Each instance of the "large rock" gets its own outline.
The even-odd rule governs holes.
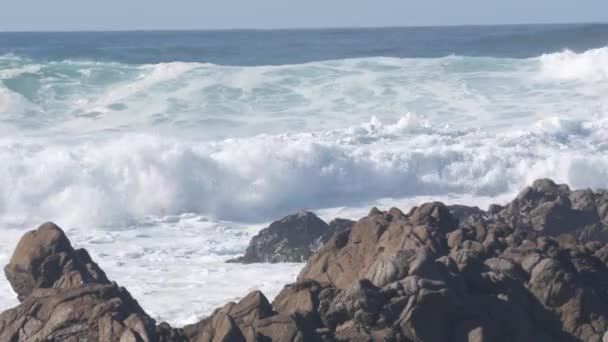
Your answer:
[[[304,262],[326,241],[337,231],[341,231],[349,228],[352,223],[348,220],[335,220],[329,225],[312,213],[303,211],[296,214],[287,216],[280,220],[274,222],[268,227],[260,231],[257,235],[253,237],[243,257],[231,260],[228,262],[259,263],[300,262]]]
[[[502,218],[518,229],[529,229],[544,235],[556,237],[565,234],[573,235],[577,239],[583,242],[598,240],[606,242],[608,238],[608,193],[602,191],[596,193],[588,189],[572,191],[566,184],[559,185],[548,179],[541,179],[536,181],[530,186],[521,191],[518,197],[497,213]]]
[[[211,316],[196,324],[184,327],[184,334],[190,341],[203,342],[216,342],[223,341],[227,342],[284,341],[311,341],[319,340],[315,328],[300,318],[299,311],[278,313],[273,311],[272,307],[262,293],[255,290],[237,303],[229,303],[223,307],[214,311]]]
[[[606,196],[603,192],[575,191],[547,180],[539,180],[506,206],[492,206],[488,212],[461,206],[447,207],[440,203],[429,203],[412,209],[407,215],[396,209],[385,212],[374,209],[350,229],[336,235],[312,256],[298,278],[300,282],[314,282],[331,284],[317,292],[307,292],[306,303],[316,303],[318,317],[334,338],[373,340],[377,337],[410,341],[601,341],[608,326],[608,248],[606,244],[605,208]]]
[[[264,295],[258,291],[254,291],[242,299],[237,303],[232,302],[227,304],[223,307],[214,311],[212,315],[198,323],[184,327],[184,334],[192,341],[254,341],[257,335],[255,328],[256,322],[273,315],[272,307]]]
[[[252,260],[275,262],[295,257],[302,261],[307,253],[313,253],[295,283],[286,286],[271,304],[261,292],[254,291],[236,303],[228,303],[200,322],[176,330],[164,323],[157,325],[125,290],[109,282],[103,273],[84,251],[74,250],[61,230],[52,224],[46,224],[24,236],[5,271],[22,304],[0,315],[0,341],[210,341],[395,341],[438,342],[579,341],[606,342],[608,327],[608,247],[605,234],[608,196],[604,192],[575,191],[547,180],[540,180],[525,190],[512,202],[504,206],[492,205],[488,211],[462,206],[446,206],[440,203],[428,203],[412,209],[406,214],[395,208],[385,211],[374,209],[358,222],[334,221],[328,226],[308,212],[292,216],[273,224],[252,242]]]
[[[27,233],[20,240],[14,253],[5,269],[5,274],[14,290],[18,295],[19,300],[24,300],[35,288],[78,288],[84,283],[110,284],[104,272],[91,259],[86,250],[82,249],[75,250],[62,230],[53,223],[45,223],[35,230]]]
[[[6,275],[21,302],[19,306],[0,314],[0,341],[168,341],[185,341],[180,332],[173,329],[165,323],[159,325],[150,317],[144,311],[125,289],[110,283],[105,274],[91,259],[88,253],[83,249],[75,250],[62,230],[52,223],[45,223],[35,230],[25,234],[20,241],[9,263],[5,268]]]
[[[346,288],[355,281],[366,277],[376,281],[376,285],[381,286],[407,274],[412,253],[421,248],[429,249],[433,252],[445,252],[447,248],[446,234],[458,228],[458,222],[450,213],[447,207],[440,203],[430,203],[414,209],[407,215],[395,208],[383,213],[374,208],[367,217],[360,220],[350,229],[337,234],[324,245],[310,260],[298,277],[299,280],[312,279],[322,282],[332,284],[339,288]]]
[[[148,316],[126,290],[115,285],[87,284],[77,288],[69,288],[35,289],[18,307],[6,311],[0,315],[0,341],[101,341],[105,342],[118,341],[184,341],[178,331],[174,331],[167,324],[156,326],[155,321]]]

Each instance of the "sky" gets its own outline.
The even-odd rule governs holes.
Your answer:
[[[225,29],[248,28],[268,29],[279,28],[356,27],[452,25],[470,24],[475,25],[498,24],[594,22],[608,22],[608,0],[303,0],[299,1],[285,0],[122,0],[91,1],[87,0],[4,0],[0,14],[0,31],[7,31],[119,30],[154,29]]]

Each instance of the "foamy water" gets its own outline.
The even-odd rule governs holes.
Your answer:
[[[110,277],[126,287],[153,316],[178,324],[192,322],[227,301],[259,288],[271,297],[296,276],[302,265],[236,265],[223,262],[243,252],[251,236],[270,221],[302,209],[314,210],[327,220],[334,217],[360,218],[373,205],[407,207],[430,199],[485,207],[491,202],[504,202],[536,178],[549,177],[576,187],[608,188],[608,47],[577,53],[567,51],[525,59],[453,56],[431,59],[365,58],[290,65],[242,67],[180,62],[142,65],[77,61],[41,62],[11,55],[0,57],[0,216],[3,238],[0,242],[0,264],[5,264],[22,232],[50,219],[65,228],[76,247],[86,247]],[[0,309],[16,304],[15,296],[5,282],[0,282]]]

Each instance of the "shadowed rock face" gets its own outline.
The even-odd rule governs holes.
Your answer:
[[[539,180],[506,206],[493,206],[487,211],[461,206],[446,206],[441,203],[428,203],[412,209],[406,214],[395,208],[385,211],[375,209],[356,223],[321,225],[315,217],[300,213],[273,226],[270,236],[296,240],[314,252],[294,284],[287,285],[271,304],[260,291],[254,291],[236,303],[229,303],[213,312],[210,317],[181,329],[174,329],[165,323],[158,324],[146,314],[126,290],[111,283],[85,252],[74,250],[61,230],[53,224],[46,224],[22,238],[6,270],[7,277],[21,300],[21,305],[0,314],[0,341],[293,341],[419,341],[423,342],[538,341],[583,341],[608,342],[608,247],[605,233],[608,196],[604,192],[574,191],[547,180]],[[303,223],[316,227],[296,229],[296,234],[285,237],[282,231]],[[322,233],[313,239],[310,231]],[[320,248],[312,247],[316,238]]]
[[[324,326],[330,328],[336,338],[357,336],[375,340],[375,334],[395,340],[424,341],[601,341],[608,328],[608,274],[605,214],[606,194],[589,191],[570,191],[566,185],[558,185],[548,180],[538,180],[505,207],[494,206],[487,212],[461,206],[447,207],[440,203],[428,203],[412,209],[407,215],[396,209],[385,212],[374,209],[349,230],[335,236],[313,255],[298,277],[299,282],[315,281],[329,285],[318,295],[319,306],[317,313]]]
[[[332,221],[329,225],[312,213],[303,211],[274,222],[268,227],[260,231],[257,235],[253,237],[243,257],[231,260],[228,262],[259,263],[300,262],[304,262],[326,241],[337,231],[347,229],[352,223],[352,221],[340,219]]]
[[[571,191],[567,185],[558,185],[547,179],[534,181],[533,185],[522,190],[515,200],[498,213],[510,225],[519,229],[530,229],[548,236],[558,236],[564,234],[571,235],[583,242],[592,241],[608,241],[608,192],[594,192],[590,190],[581,190]]]

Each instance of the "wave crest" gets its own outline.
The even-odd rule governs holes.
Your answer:
[[[64,224],[126,225],[150,215],[165,215],[195,212],[231,220],[267,220],[295,210],[364,204],[377,199],[428,195],[473,194],[493,196],[516,190],[537,177],[550,177],[579,186],[606,187],[608,161],[605,156],[608,146],[600,143],[607,125],[588,122],[571,124],[555,129],[542,124],[530,131],[497,136],[473,130],[456,132],[444,127],[404,123],[420,120],[409,116],[394,124],[384,124],[377,119],[355,127],[311,133],[269,135],[204,143],[163,138],[157,136],[128,134],[118,138],[86,144],[80,147],[58,144],[3,142],[0,151],[0,161],[7,166],[2,169],[0,211],[4,218],[39,220],[52,219]],[[564,139],[564,129],[577,139]],[[577,135],[583,125],[588,130],[586,134]]]
[[[590,81],[603,81],[608,79],[608,46],[603,48],[593,49],[580,53],[576,53],[572,51],[568,50],[558,53],[548,54],[544,55],[539,58],[541,65],[541,75],[547,79],[569,80]]]

